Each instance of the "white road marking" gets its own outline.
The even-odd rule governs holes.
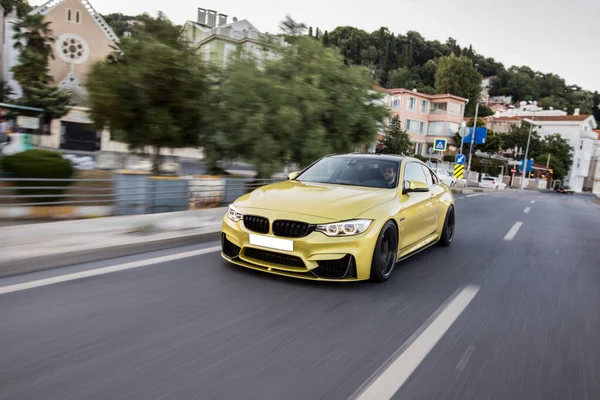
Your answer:
[[[457,369],[461,371],[463,370],[470,359],[475,349],[475,346],[471,345],[469,345],[469,346],[460,360],[456,367]]]
[[[59,283],[81,279],[101,275],[158,264],[196,256],[216,252],[221,250],[221,246],[215,246],[211,247],[182,253],[131,262],[69,274],[12,285],[0,287],[0,295]]]
[[[535,204],[536,202],[536,200],[532,200],[531,199],[530,204]]]
[[[477,294],[480,288],[474,285],[468,285],[455,296],[451,297],[418,331],[413,334],[386,365],[388,365],[354,398],[358,400],[374,399],[378,400],[391,399],[416,369],[436,344],[463,312]]]
[[[524,209],[524,213],[529,213],[531,211],[531,207],[527,207]]]
[[[523,224],[523,222],[519,221],[520,222],[516,222],[506,235],[504,238],[504,240],[508,241],[512,241],[516,235]]]
[[[465,196],[468,198],[480,196],[482,196],[485,194],[481,193],[475,193],[477,194],[472,194]]]

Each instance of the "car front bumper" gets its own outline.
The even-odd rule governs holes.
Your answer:
[[[234,222],[224,215],[221,235],[222,257],[229,262],[248,268],[269,273],[302,279],[326,281],[353,281],[369,279],[372,259],[379,227],[374,223],[363,233],[359,235],[346,237],[329,237],[319,232],[313,232],[304,237],[291,239],[276,237],[270,233],[264,235],[249,231],[244,225],[242,221]],[[250,234],[268,238],[289,240],[293,242],[293,250],[288,251],[250,244]]]

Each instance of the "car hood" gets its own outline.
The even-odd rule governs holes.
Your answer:
[[[270,210],[284,213],[308,215],[335,221],[351,219],[372,208],[385,202],[393,200],[397,196],[396,189],[385,189],[317,183],[308,183],[291,180],[287,180],[259,188],[235,201],[235,205],[241,210],[248,208]]]

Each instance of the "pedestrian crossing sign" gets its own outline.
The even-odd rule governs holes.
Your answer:
[[[447,140],[442,138],[435,138],[434,145],[434,150],[437,151],[442,152],[446,151]]]

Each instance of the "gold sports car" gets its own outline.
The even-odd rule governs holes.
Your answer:
[[[372,280],[382,282],[390,277],[397,262],[436,243],[446,247],[452,242],[455,226],[454,198],[450,189],[444,185],[429,167],[417,159],[391,155],[367,154],[331,155],[320,159],[301,171],[290,174],[287,180],[259,188],[237,199],[224,215],[221,235],[222,257],[233,264],[270,273],[313,280],[338,281]]]

